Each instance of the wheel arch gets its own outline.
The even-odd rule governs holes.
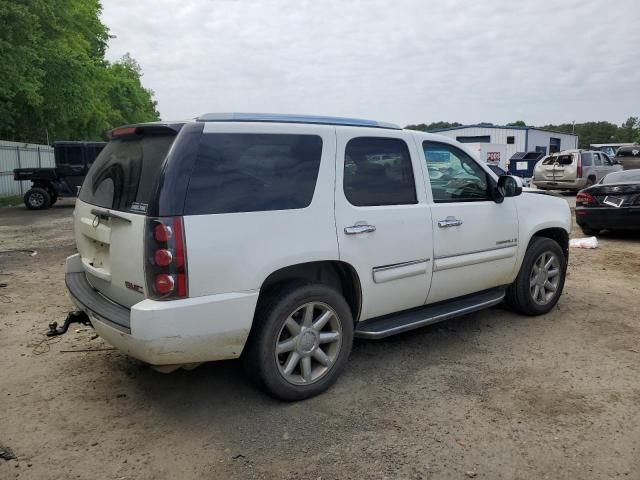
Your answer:
[[[530,244],[534,237],[541,237],[548,238],[554,241],[559,244],[565,256],[565,259],[568,260],[569,256],[569,233],[564,229],[560,227],[552,227],[548,228],[542,229],[534,233],[530,239],[529,244]]]
[[[335,260],[323,260],[296,264],[280,268],[268,275],[262,283],[258,301],[274,289],[287,282],[294,281],[304,281],[324,284],[338,290],[344,297],[350,307],[354,322],[358,321],[362,308],[362,293],[360,279],[354,267],[346,262]]]

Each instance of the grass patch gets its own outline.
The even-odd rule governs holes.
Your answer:
[[[23,201],[22,196],[18,195],[13,196],[1,197],[0,198],[0,207],[4,207],[8,206],[19,205],[23,203]]]

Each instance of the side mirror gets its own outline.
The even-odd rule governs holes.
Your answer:
[[[514,197],[519,195],[522,193],[523,183],[522,178],[509,175],[504,175],[499,177],[497,187],[497,191],[503,198],[508,197]]]

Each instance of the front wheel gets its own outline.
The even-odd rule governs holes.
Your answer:
[[[539,315],[547,313],[555,306],[562,292],[565,280],[567,264],[566,257],[559,244],[553,240],[543,237],[534,237],[528,248],[519,273],[514,283],[509,286],[506,293],[506,301],[510,307],[520,313],[527,315]]]
[[[243,356],[245,368],[250,375],[270,393],[276,397],[288,401],[299,400],[314,396],[328,389],[337,379],[344,368],[352,348],[354,327],[350,308],[342,295],[330,287],[320,284],[291,283],[267,294],[259,302],[254,321],[255,325]]]

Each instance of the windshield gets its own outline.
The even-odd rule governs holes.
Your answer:
[[[625,171],[614,172],[609,174],[603,178],[602,183],[605,184],[621,183],[640,182],[640,170],[629,170]]]
[[[92,166],[85,179],[79,196],[80,200],[90,204],[115,210],[142,213],[146,212],[164,160],[175,137],[174,135],[134,135],[113,140],[107,144]]]

